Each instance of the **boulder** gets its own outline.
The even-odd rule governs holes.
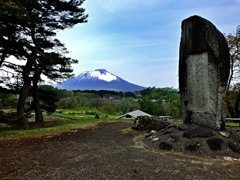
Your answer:
[[[183,137],[188,138],[199,137],[203,138],[207,138],[211,137],[215,135],[213,130],[212,130],[208,128],[203,126],[200,126],[192,128],[188,130],[187,130],[183,133]]]
[[[134,125],[133,125],[132,129],[137,130],[153,130],[157,131],[161,129],[165,128],[170,125],[172,125],[173,121],[170,118],[166,117],[150,116],[138,116],[134,121]]]
[[[180,47],[179,70],[179,85],[181,101],[182,115],[184,123],[203,125],[211,128],[215,130],[225,129],[224,99],[226,92],[227,83],[229,75],[230,64],[228,44],[224,36],[210,21],[198,16],[192,16],[182,21],[182,30]]]
[[[237,142],[229,141],[228,144],[229,148],[233,151],[239,153],[240,153],[240,148],[239,144],[235,143]]]
[[[170,144],[166,142],[162,142],[159,144],[159,148],[163,150],[170,150],[168,151],[172,150],[173,146]]]
[[[208,145],[210,149],[216,151],[217,150],[221,150],[222,149],[221,145],[223,145],[221,144],[225,142],[220,138],[210,138],[212,139],[208,139],[207,142]]]
[[[240,134],[238,130],[237,132],[237,130],[233,128],[232,130],[231,128],[230,134],[232,139],[240,143]]]

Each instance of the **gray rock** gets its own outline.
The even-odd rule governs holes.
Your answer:
[[[229,148],[233,151],[239,153],[240,153],[240,148],[239,144],[238,144],[235,142],[229,141],[228,144]]]
[[[221,150],[222,149],[221,146],[223,142],[224,144],[224,141],[220,138],[210,138],[212,139],[208,139],[207,142],[207,143],[210,149],[216,151],[217,150]]]
[[[187,130],[191,128],[191,126],[187,124],[180,124],[176,126],[177,129],[185,131],[183,130]]]
[[[170,134],[174,132],[175,131],[170,131],[168,130],[164,132],[163,131],[162,135],[166,134]]]
[[[200,126],[198,127],[192,128],[188,130],[183,133],[183,137],[188,138],[199,137],[203,138],[207,138],[211,137],[215,135],[213,131],[213,130],[210,129],[206,127]]]
[[[232,129],[230,132],[231,138],[236,141],[240,143],[240,134],[236,129]]]
[[[184,123],[203,125],[211,128],[215,130],[224,129],[225,127],[225,121],[224,108],[223,106],[227,83],[229,75],[230,64],[228,44],[223,34],[209,21],[199,16],[193,16],[186,19],[182,22],[182,31],[180,47],[179,74],[179,85],[181,100],[182,116]]]
[[[135,120],[132,129],[137,130],[153,130],[157,131],[161,129],[165,128],[173,123],[171,119],[167,117],[150,116],[138,116]]]

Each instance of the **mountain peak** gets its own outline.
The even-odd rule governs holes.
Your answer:
[[[87,79],[96,79],[105,81],[110,82],[118,79],[117,78],[117,77],[109,72],[105,69],[97,69],[93,71],[88,71],[82,72],[82,73],[78,75],[78,79],[80,80]]]
[[[97,69],[94,71],[100,71],[98,72],[104,73],[109,72],[105,69]]]
[[[128,82],[113,74],[109,72],[105,69],[97,69],[93,71],[85,71],[81,73],[77,76],[66,81],[57,86],[57,87],[61,89],[74,90],[104,90],[123,91],[138,91],[144,89],[145,89],[145,87],[139,86]]]

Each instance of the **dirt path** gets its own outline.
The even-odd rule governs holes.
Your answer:
[[[63,179],[78,179],[85,180],[95,179],[99,180],[104,179],[149,179],[212,179],[239,179],[240,175],[240,162],[228,161],[213,159],[207,159],[195,157],[188,157],[181,154],[173,153],[161,153],[156,149],[152,149],[143,144],[141,138],[141,132],[136,132],[125,129],[131,127],[132,123],[128,122],[113,122],[109,123],[102,123],[93,128],[87,129],[72,130],[72,132],[66,133],[56,136],[51,137],[33,138],[14,140],[0,139],[0,179],[54,179],[58,180]]]

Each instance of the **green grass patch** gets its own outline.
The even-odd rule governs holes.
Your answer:
[[[231,127],[239,127],[240,124],[237,122],[226,122],[226,126]]]
[[[59,121],[55,124],[48,127],[40,128],[25,130],[6,130],[0,131],[0,138],[5,137],[21,137],[34,136],[51,135],[58,134],[60,133],[69,131],[70,129],[83,127],[83,125],[89,126],[87,125],[93,125],[99,122],[102,122],[111,121],[110,119],[108,120],[90,119],[86,119],[88,120],[65,120]]]

